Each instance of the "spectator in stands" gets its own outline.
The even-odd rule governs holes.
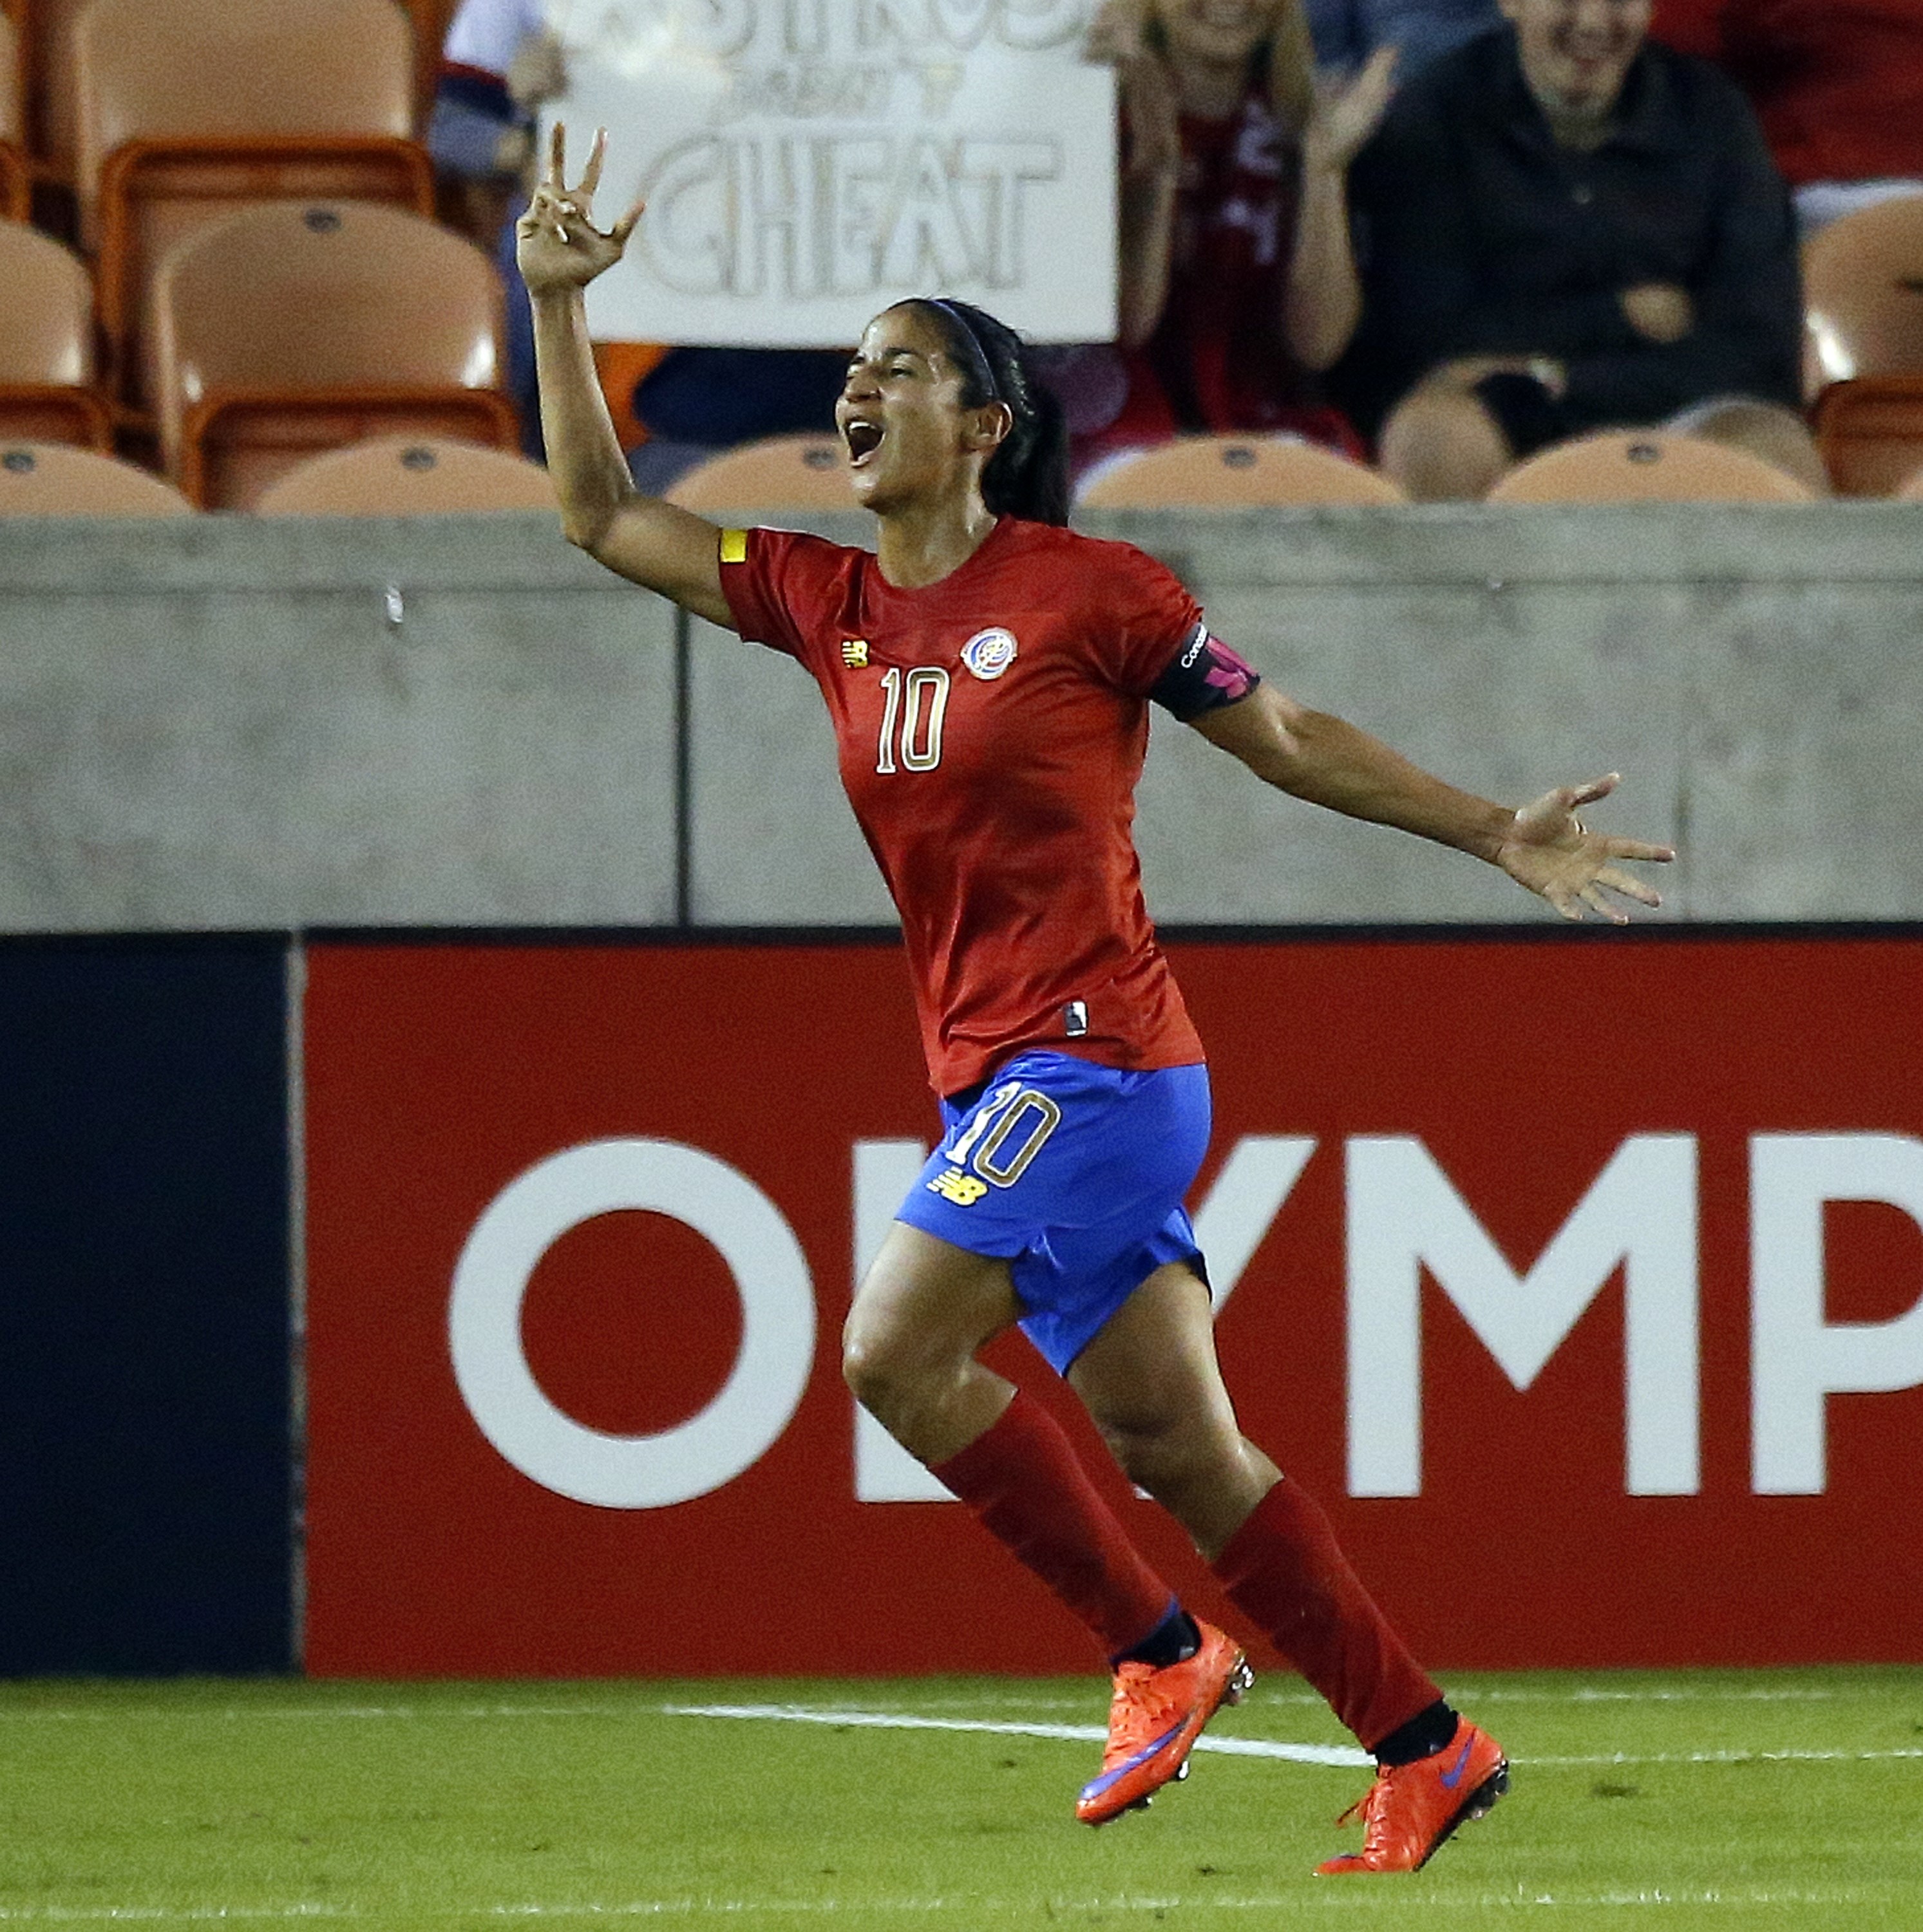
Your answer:
[[[494,252],[506,290],[507,388],[520,410],[525,445],[531,454],[540,454],[539,420],[529,302],[516,265],[514,222],[525,208],[536,121],[542,103],[564,93],[567,80],[559,40],[546,22],[542,0],[462,0],[448,31],[426,143],[442,179],[454,190],[460,226],[473,238]]]
[[[1657,0],[1652,34],[1674,48],[1714,60],[1742,86],[1756,111],[1778,164],[1791,184],[1804,238],[1838,216],[1897,194],[1923,191],[1923,0]]]
[[[1706,64],[1646,42],[1652,0],[1502,0],[1510,30],[1472,40],[1438,62],[1402,93],[1352,172],[1364,299],[1362,328],[1346,370],[1358,412],[1379,428],[1382,465],[1418,499],[1478,498],[1513,462],[1551,442],[1606,426],[1662,423],[1758,453],[1822,491],[1827,480],[1800,414],[1801,298],[1795,232],[1786,192],[1748,106],[1733,85]]]
[[[1306,0],[1306,15],[1318,64],[1342,71],[1354,70],[1384,46],[1398,49],[1398,70],[1405,82],[1441,56],[1481,34],[1500,28],[1503,20],[1496,0]]]
[[[1354,325],[1352,278],[1327,275],[1325,260],[1347,261],[1346,176],[1348,162],[1378,122],[1390,91],[1394,51],[1383,50],[1348,85],[1316,88],[1301,0],[1109,0],[1091,28],[1089,55],[1118,68],[1123,113],[1118,302],[1120,373],[1113,418],[1092,436],[1069,403],[1080,464],[1108,451],[1152,445],[1184,432],[1294,432],[1359,456],[1362,447],[1346,419],[1319,395],[1314,374],[1335,360]]]

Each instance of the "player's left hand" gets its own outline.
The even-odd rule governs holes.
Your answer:
[[[1621,869],[1618,860],[1667,862],[1676,856],[1672,848],[1588,831],[1578,815],[1580,808],[1606,796],[1619,783],[1619,775],[1612,773],[1585,785],[1558,788],[1517,812],[1496,854],[1496,862],[1520,884],[1544,897],[1565,918],[1580,922],[1591,911],[1612,922],[1625,923],[1630,914],[1606,895],[1614,894],[1652,908],[1660,904],[1660,895],[1639,879]]]
[[[534,189],[529,208],[517,224],[517,262],[524,281],[531,295],[541,296],[584,286],[619,261],[644,210],[639,201],[606,232],[593,224],[592,202],[600,180],[606,148],[606,130],[598,130],[581,180],[572,190],[566,184],[566,133],[559,122],[552,130],[548,171]]]

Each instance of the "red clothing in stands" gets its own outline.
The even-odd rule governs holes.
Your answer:
[[[1793,187],[1810,183],[1923,177],[1923,0],[1658,0],[1652,32],[1667,45],[1716,62],[1744,88],[1757,112],[1777,164]]]
[[[1311,381],[1292,356],[1282,332],[1282,301],[1295,230],[1298,188],[1297,158],[1260,92],[1251,92],[1236,116],[1220,122],[1183,116],[1179,122],[1181,157],[1166,302],[1160,322],[1146,345],[1126,354],[1130,392],[1121,416],[1100,438],[1103,447],[1130,447],[1165,440],[1180,433],[1294,432],[1360,458],[1364,450],[1342,416],[1317,400]]]
[[[871,554],[794,532],[758,530],[724,538],[722,580],[740,635],[793,655],[818,682],[833,720],[843,784],[902,916],[932,1084],[946,1095],[974,1085],[1017,1050],[1042,1046],[1128,1070],[1195,1064],[1205,1058],[1147,916],[1131,833],[1134,794],[1147,743],[1146,695],[1199,626],[1200,609],[1167,569],[1130,547],[1005,517],[965,563],[940,583],[916,590],[890,586]]]

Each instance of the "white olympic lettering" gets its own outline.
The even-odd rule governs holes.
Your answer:
[[[785,1430],[805,1393],[814,1364],[815,1314],[812,1276],[793,1230],[768,1196],[740,1172],[700,1149],[637,1137],[599,1141],[558,1152],[514,1178],[490,1204],[472,1230],[455,1268],[449,1312],[449,1342],[456,1384],[476,1425],[503,1459],[544,1487],[579,1502],[607,1508],[645,1509],[684,1502],[725,1486],[754,1464]],[[695,1416],[658,1434],[620,1436],[590,1428],[562,1412],[538,1385],[526,1359],[520,1317],[530,1280],[542,1256],[568,1231],[600,1215],[624,1210],[650,1210],[682,1222],[712,1244],[728,1265],[742,1301],[742,1331],[739,1353],[722,1390]]]
[[[815,1317],[808,1265],[786,1220],[752,1180],[712,1155],[676,1143],[632,1138],[592,1143],[555,1154],[512,1181],[476,1223],[456,1266],[448,1320],[454,1377],[476,1425],[506,1460],[545,1488],[599,1508],[646,1508],[686,1501],[724,1486],[754,1464],[788,1428],[813,1372]],[[1520,1271],[1502,1254],[1423,1144],[1414,1137],[1360,1136],[1345,1142],[1351,1494],[1410,1496],[1421,1494],[1421,1280],[1433,1279],[1518,1390],[1528,1388],[1595,1297],[1619,1277],[1625,1298],[1625,1494],[1685,1496],[1698,1492],[1700,1360],[1696,1142],[1688,1134],[1641,1134],[1622,1142],[1532,1265]],[[1825,1398],[1834,1393],[1892,1391],[1923,1384],[1923,1300],[1885,1322],[1832,1322],[1825,1316],[1822,1206],[1831,1199],[1882,1201],[1923,1222],[1923,1139],[1889,1133],[1838,1133],[1752,1136],[1753,1489],[1760,1494],[1816,1494],[1825,1490]],[[520,1310],[540,1257],[572,1227],[623,1208],[671,1215],[710,1240],[730,1267],[742,1301],[742,1343],[724,1388],[698,1416],[656,1435],[620,1437],[590,1428],[561,1412],[536,1383],[520,1342]],[[1218,1306],[1252,1256],[1316,1148],[1308,1137],[1253,1136],[1238,1142],[1194,1214]],[[1031,1162],[1060,1118],[1047,1097],[1011,1082],[990,1095],[947,1156],[1006,1186]],[[878,1248],[923,1156],[919,1142],[855,1143],[856,1278]],[[862,1500],[933,1500],[946,1492],[857,1418],[856,1492]]]

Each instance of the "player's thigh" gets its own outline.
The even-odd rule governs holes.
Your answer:
[[[856,1292],[844,1331],[844,1363],[852,1381],[865,1371],[897,1374],[946,1365],[972,1357],[987,1341],[1016,1322],[1021,1311],[1006,1260],[968,1251],[915,1226],[896,1221]]]
[[[1187,1264],[1172,1262],[1155,1270],[1115,1312],[1072,1364],[1067,1378],[1102,1433],[1120,1450],[1148,1456],[1156,1452],[1206,1458],[1231,1453],[1240,1442],[1233,1406],[1221,1376],[1214,1345],[1212,1308],[1208,1290]]]

